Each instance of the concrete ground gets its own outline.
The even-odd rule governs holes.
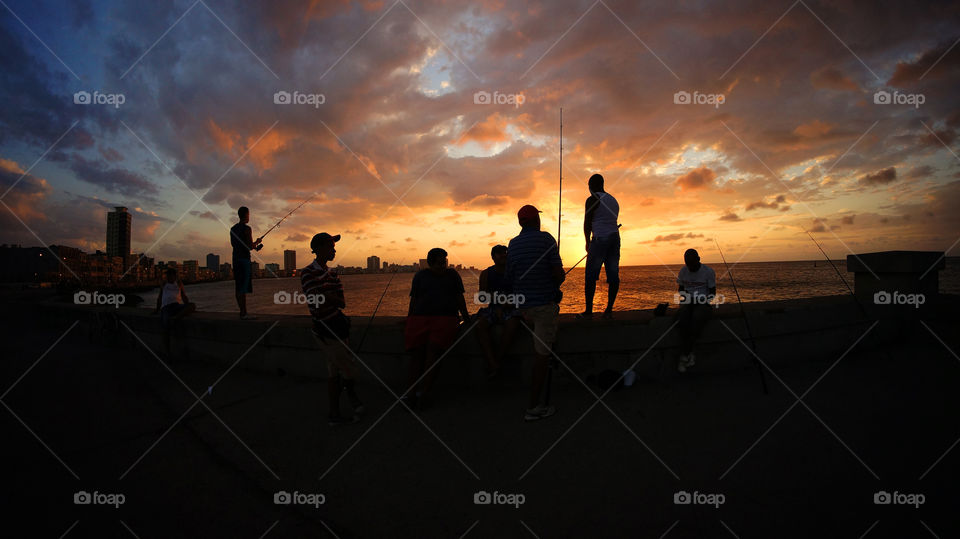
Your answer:
[[[89,342],[82,323],[51,322],[42,326],[7,319],[0,372],[6,489],[6,537],[381,537],[952,537],[960,533],[955,513],[960,494],[954,484],[960,467],[960,449],[953,450],[960,434],[960,362],[954,328],[930,325],[943,342],[924,330],[913,342],[886,347],[886,357],[871,349],[867,338],[847,355],[779,368],[766,374],[771,393],[763,394],[756,369],[706,374],[693,371],[663,384],[646,380],[597,400],[598,387],[560,371],[552,389],[558,415],[533,425],[520,421],[527,396],[520,382],[509,378],[465,391],[446,383],[441,371],[434,407],[414,416],[375,380],[365,377],[358,388],[368,407],[362,422],[334,429],[325,424],[325,381],[244,371],[242,358],[233,369],[201,363],[174,363],[170,371],[133,338],[121,338],[119,344]],[[76,491],[123,494],[120,508],[73,503]],[[276,492],[324,495],[323,505],[275,504]],[[896,501],[924,499],[920,506],[874,504],[877,491],[896,493]],[[474,504],[479,491],[496,492],[498,501],[523,501],[522,505]],[[720,506],[674,503],[680,491]]]

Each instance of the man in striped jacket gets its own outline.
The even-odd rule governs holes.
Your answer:
[[[313,322],[312,333],[323,355],[327,358],[329,410],[329,426],[335,426],[359,421],[363,406],[355,391],[355,364],[348,346],[349,338],[350,320],[342,311],[345,306],[342,284],[336,272],[326,265],[335,258],[335,243],[340,240],[340,235],[333,236],[324,232],[315,235],[310,242],[311,251],[316,254],[316,259],[309,265],[301,270],[301,285]],[[340,396],[345,389],[354,412],[348,418],[340,414]]]

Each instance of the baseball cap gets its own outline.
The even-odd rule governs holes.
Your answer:
[[[323,244],[329,242],[338,242],[341,238],[340,234],[333,236],[325,232],[321,232],[313,236],[313,237],[310,243],[311,251],[316,252],[317,248]]]
[[[531,205],[525,205],[521,207],[517,214],[519,220],[524,220],[533,218],[538,217],[538,213],[543,213],[535,207]]]

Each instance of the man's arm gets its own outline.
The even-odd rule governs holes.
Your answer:
[[[155,312],[159,312],[161,309],[161,303],[162,299],[163,287],[162,282],[159,290],[156,304],[156,308]]]
[[[463,294],[458,294],[458,308],[463,321],[465,323],[469,322],[470,316]]]
[[[178,285],[184,305],[185,304],[189,303],[189,300],[187,295],[185,291],[185,288],[182,282],[178,278]]]
[[[479,279],[479,292],[488,292],[488,270],[484,269],[480,274]]]
[[[552,275],[557,287],[559,287],[565,280],[565,273],[563,269],[562,265],[553,265],[552,268]]]
[[[586,246],[585,249],[589,251],[589,246],[591,239],[593,217],[596,207],[595,198],[591,195],[586,201],[585,208],[583,228]]]

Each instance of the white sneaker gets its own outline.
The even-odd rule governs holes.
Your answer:
[[[691,367],[695,365],[695,355],[692,353],[687,356],[686,368],[687,367]]]
[[[690,363],[687,355],[681,355],[678,360],[677,368],[679,372],[685,372],[687,367]]]

